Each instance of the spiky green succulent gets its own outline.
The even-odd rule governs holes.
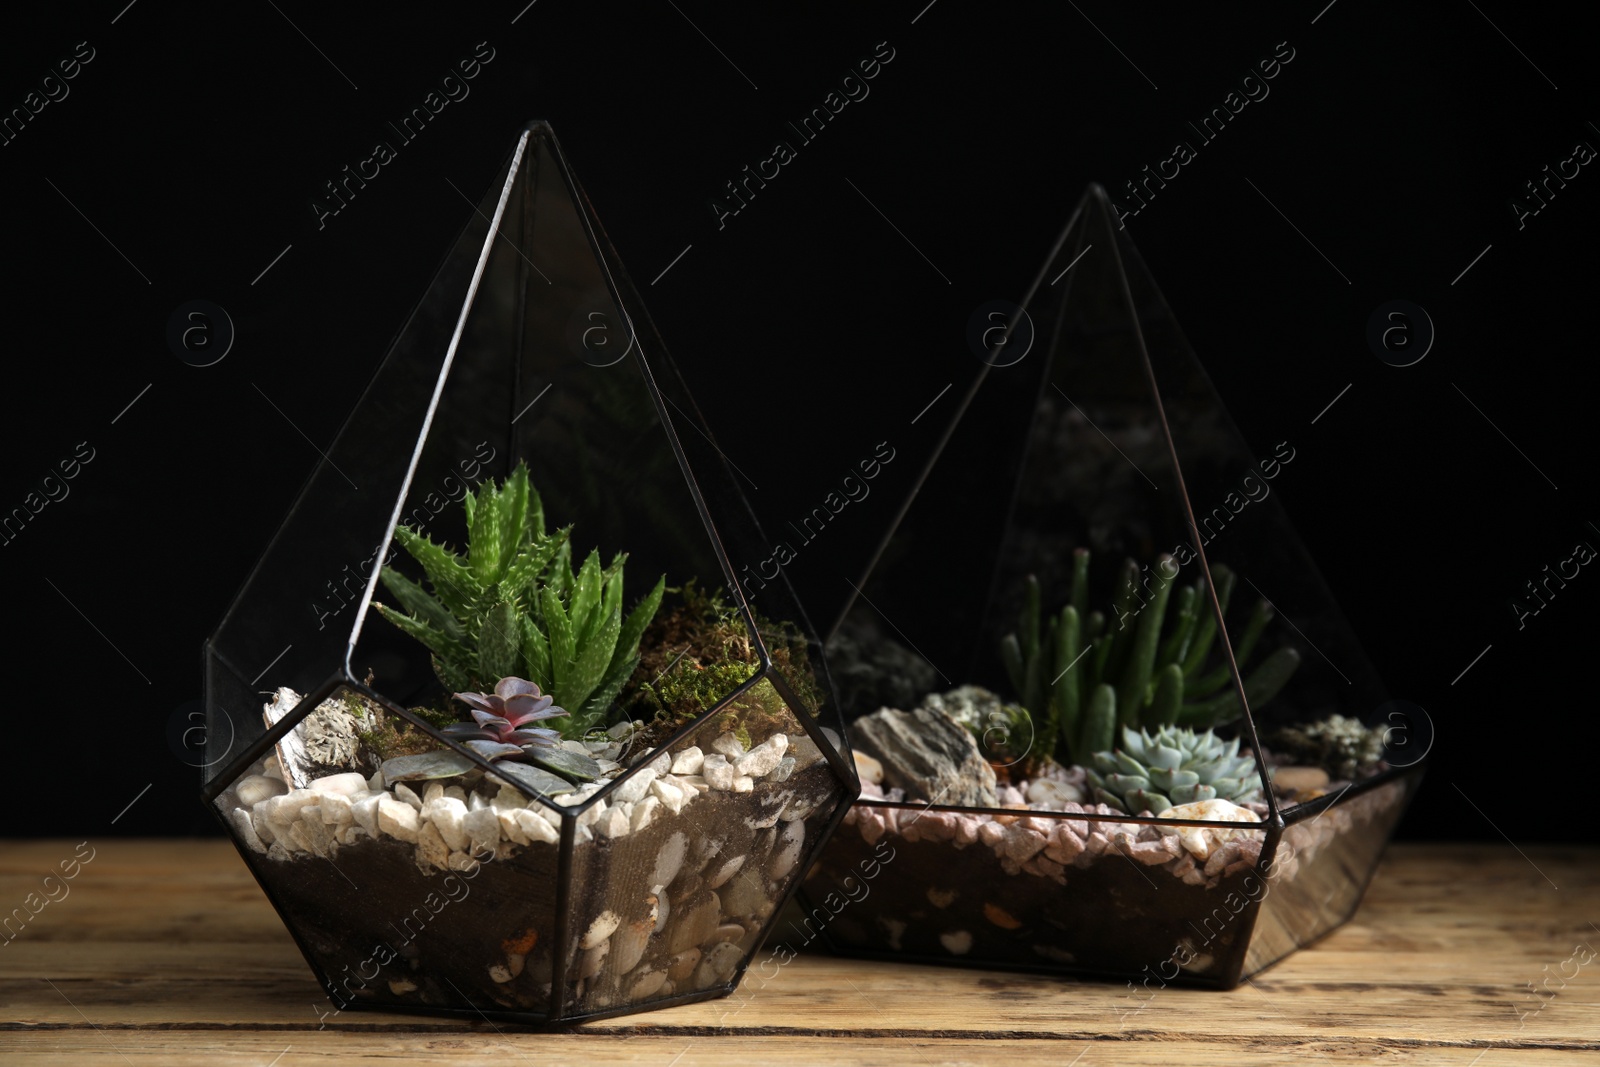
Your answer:
[[[383,617],[432,651],[434,672],[449,691],[487,691],[508,675],[531,680],[570,714],[559,724],[565,737],[580,737],[602,721],[637,664],[639,639],[659,606],[665,585],[664,575],[625,619],[623,613],[623,553],[602,569],[598,550],[591,551],[577,571],[572,570],[569,526],[547,534],[541,498],[530,483],[526,465],[520,462],[500,487],[488,479],[463,499],[469,534],[466,554],[460,554],[407,527],[396,528],[396,540],[422,567],[432,591],[388,566],[381,570],[382,583],[408,614],[382,603],[373,605]]]
[[[1239,739],[1225,742],[1209,729],[1198,733],[1184,727],[1162,726],[1153,734],[1123,727],[1121,748],[1094,753],[1086,774],[1098,801],[1132,815],[1147,810],[1156,814],[1176,805],[1217,798],[1239,803],[1261,798],[1261,785],[1254,759],[1238,755]]]
[[[1110,616],[1088,609],[1089,550],[1075,550],[1069,603],[1058,614],[1041,621],[1041,590],[1033,575],[1027,579],[1018,629],[1001,640],[1000,654],[1010,680],[1034,724],[1037,756],[1054,756],[1063,763],[1084,763],[1090,754],[1112,748],[1117,727],[1177,725],[1206,730],[1234,721],[1243,713],[1225,657],[1213,654],[1218,628],[1202,579],[1176,590],[1177,561],[1164,554],[1148,576],[1130,559],[1122,567]],[[1243,679],[1249,705],[1257,710],[1281,690],[1299,666],[1300,654],[1290,646],[1273,651]],[[1256,605],[1234,649],[1240,671],[1245,670],[1274,611],[1265,598]],[[1237,576],[1223,565],[1211,567],[1221,608],[1226,613]]]

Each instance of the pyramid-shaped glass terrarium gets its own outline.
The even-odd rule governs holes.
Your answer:
[[[339,1010],[357,1007],[543,1022],[576,1020],[722,995],[734,988],[779,908],[858,788],[818,647],[787,587],[775,581],[753,611],[732,579],[744,545],[762,543],[749,510],[545,124],[529,125],[206,649],[209,800]]]
[[[1009,969],[1033,969],[1228,988],[1349,918],[1420,775],[1428,725],[1419,708],[1389,699],[1279,504],[1298,478],[1294,435],[1258,458],[1245,445],[1100,188],[1090,188],[1022,304],[993,318],[980,366],[897,527],[885,536],[866,584],[829,636],[828,652],[865,791],[801,887],[801,900],[831,947],[840,952]]]

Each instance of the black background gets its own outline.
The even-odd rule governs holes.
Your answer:
[[[211,5],[114,1],[8,16],[0,52],[0,108],[9,111],[84,40],[95,57],[0,153],[6,216],[7,344],[0,509],[8,512],[83,441],[95,458],[1,551],[8,777],[35,799],[6,835],[215,833],[198,800],[198,774],[169,747],[167,727],[200,697],[200,647],[261,550],[467,216],[488,185],[526,119],[549,119],[729,456],[760,486],[751,500],[769,530],[812,507],[883,440],[907,454],[788,569],[816,620],[831,619],[929,436],[909,423],[947,383],[972,374],[966,320],[985,300],[1018,298],[1088,181],[1119,191],[1285,40],[1293,62],[1127,226],[1254,450],[1291,440],[1298,457],[1280,495],[1393,692],[1426,708],[1436,730],[1433,770],[1401,833],[1413,837],[1574,839],[1593,788],[1597,578],[1585,571],[1520,630],[1509,600],[1581,539],[1600,544],[1592,463],[1594,240],[1600,185],[1591,163],[1520,228],[1508,201],[1581,140],[1600,146],[1591,38],[1566,14],[1496,5],[1270,4],[1004,6],[949,0],[830,5],[497,3],[449,14],[436,5]],[[707,202],[883,41],[895,57],[827,129],[721,230]],[[495,58],[416,140],[320,229],[310,202],[485,40]],[[180,363],[164,340],[169,314],[197,297],[225,307],[238,332],[228,357],[205,369]],[[1368,314],[1393,298],[1426,307],[1439,337],[1421,364],[1389,367],[1365,343]]]

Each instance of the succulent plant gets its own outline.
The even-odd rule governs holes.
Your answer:
[[[559,731],[527,724],[568,714],[566,710],[555,705],[551,696],[543,694],[537,684],[518,677],[505,677],[497,683],[493,693],[455,693],[455,697],[470,706],[474,721],[450,724],[442,729],[443,734],[461,742],[490,761],[505,759],[524,760],[572,780],[594,780],[602,771],[592,758],[561,747]]]
[[[624,620],[622,609],[624,554],[620,553],[602,570],[598,549],[590,553],[576,573],[571,569],[570,526],[547,535],[541,498],[530,484],[526,465],[520,463],[499,488],[488,480],[463,498],[469,534],[466,554],[459,554],[406,527],[396,528],[395,538],[420,565],[432,590],[427,590],[391,567],[381,569],[382,583],[408,614],[380,602],[373,606],[385,618],[432,651],[434,672],[450,691],[472,692],[507,677],[531,679],[569,714],[560,729],[567,737],[579,737],[601,723],[639,661],[639,640],[659,606],[665,584],[664,575]]]
[[[1364,770],[1376,767],[1384,757],[1388,728],[1381,726],[1368,727],[1356,719],[1334,713],[1322,721],[1298,726],[1283,726],[1261,740],[1267,744],[1311,765],[1322,767],[1339,779],[1353,779]]]
[[[493,693],[455,693],[455,698],[470,705],[474,723],[460,722],[445,726],[441,732],[464,743],[489,759],[521,755],[525,746],[550,747],[560,742],[560,731],[547,728],[529,727],[530,723],[567,714],[566,710],[554,705],[553,698],[542,694],[537,684],[517,677],[506,677],[497,683]]]
[[[1156,814],[1176,805],[1217,798],[1239,803],[1261,798],[1260,780],[1254,759],[1238,756],[1238,738],[1225,742],[1208,729],[1199,733],[1184,727],[1162,726],[1153,734],[1123,727],[1121,748],[1094,753],[1086,774],[1098,800],[1131,815],[1147,810]]]
[[[1243,713],[1225,658],[1212,656],[1218,628],[1202,579],[1175,591],[1177,563],[1169,555],[1158,558],[1155,577],[1144,581],[1150,599],[1139,596],[1141,570],[1131,559],[1123,565],[1110,618],[1088,608],[1089,551],[1076,549],[1069,602],[1041,628],[1041,590],[1033,575],[1027,579],[1019,628],[1001,641],[1001,658],[1011,681],[1035,725],[1035,751],[1040,757],[1054,755],[1071,765],[1112,747],[1116,728],[1177,725],[1198,729],[1212,729],[1235,720]],[[1273,651],[1243,679],[1249,706],[1257,709],[1276,696],[1298,667],[1301,655],[1291,646]],[[1265,598],[1256,605],[1234,649],[1240,671],[1245,670],[1274,611]],[[1221,564],[1211,567],[1219,602],[1225,614],[1236,582],[1234,573]],[[1177,601],[1172,624],[1167,626],[1169,605]]]

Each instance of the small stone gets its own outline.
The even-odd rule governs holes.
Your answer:
[[[746,857],[742,855],[738,855],[726,860],[708,877],[706,883],[709,888],[715,889],[720,887],[732,877],[744,864]]]
[[[729,881],[719,893],[722,899],[725,914],[732,917],[752,916],[767,900],[766,892],[758,873],[742,872]]]
[[[431,781],[426,784],[422,797],[424,809],[434,801],[445,798],[444,785],[438,781]]]
[[[656,777],[670,773],[673,760],[672,752],[662,751],[646,765],[654,772]]]
[[[675,814],[681,810],[686,799],[684,791],[678,786],[657,777],[651,784],[651,789],[654,794],[668,810]]]
[[[323,797],[320,805],[322,821],[329,826],[339,827],[351,825],[354,820],[352,803],[349,797],[341,794],[330,794]]]
[[[518,812],[514,810],[500,810],[490,809],[494,813],[499,824],[501,836],[517,845],[526,845],[530,843],[531,839],[518,822]]]
[[[774,852],[768,864],[768,875],[775,883],[785,877],[795,866],[798,861],[804,844],[805,832],[805,823],[798,821],[784,823],[774,846]]]
[[[680,831],[672,834],[663,844],[650,879],[650,884],[664,886],[669,885],[676,879],[687,855],[688,837]]]
[[[480,855],[486,852],[492,852],[498,847],[500,839],[500,821],[498,815],[492,809],[485,808],[474,811],[468,811],[462,821],[472,855]]]
[[[367,787],[369,791],[374,793],[385,792],[388,787],[381,768],[373,773],[367,780]]]
[[[713,751],[721,754],[731,761],[745,754],[745,748],[735,735],[731,733],[723,733],[716,738],[712,744]]]
[[[998,905],[991,902],[984,904],[983,911],[986,919],[993,924],[1004,929],[1013,930],[1021,928],[1022,922]]]
[[[439,868],[447,868],[450,855],[452,851],[441,835],[436,824],[430,822],[422,823],[417,835],[418,856],[425,862]]]
[[[640,920],[620,926],[612,936],[611,953],[612,964],[618,973],[625,973],[632,970],[642,957],[654,927],[653,921]]]
[[[580,940],[580,947],[584,949],[591,949],[611,936],[617,930],[621,923],[621,918],[615,911],[605,910],[590,925]],[[623,969],[630,971],[631,967]]]
[[[468,802],[466,794],[462,787],[456,784],[452,784],[445,787],[444,791],[444,795],[457,800],[466,805]]]
[[[736,760],[735,765],[739,774],[755,778],[764,777],[775,769],[787,750],[788,738],[784,733],[775,733],[765,741],[751,749]]]
[[[948,951],[957,956],[964,955],[971,950],[973,940],[972,936],[968,931],[961,930],[942,934],[939,941]]]
[[[580,980],[592,977],[600,972],[610,947],[609,941],[603,941],[585,951],[579,962],[578,976]]]
[[[242,807],[235,807],[231,814],[231,821],[241,840],[253,851],[264,854],[268,851],[268,847],[255,830],[251,813]]]
[[[364,795],[367,790],[367,778],[359,773],[350,772],[330,775],[314,780],[309,785],[309,789],[316,794],[339,794],[347,796]]]
[[[717,942],[705,955],[701,966],[709,966],[716,982],[724,982],[731,978],[743,953],[736,942],[725,940]],[[737,928],[741,937],[743,933],[742,928]]]
[[[1279,766],[1272,771],[1272,783],[1281,790],[1292,793],[1301,793],[1324,789],[1330,783],[1330,777],[1327,771],[1317,767],[1301,766]]]
[[[1221,822],[1260,823],[1260,817],[1253,812],[1220,797],[1171,807],[1158,814],[1158,818]],[[1186,826],[1177,828],[1177,835],[1183,847],[1200,860],[1206,860],[1215,849],[1225,842],[1242,838],[1256,832],[1238,828],[1219,828]]]
[[[559,842],[559,831],[537,811],[524,808],[515,813],[517,825],[526,836],[530,844],[544,843],[553,845]]]
[[[980,823],[978,830],[978,839],[985,845],[991,848],[999,846],[1006,836],[1006,827],[1000,823],[991,819]]]
[[[415,810],[420,812],[422,805],[422,800],[406,783],[396,783],[394,791],[395,798],[408,804]]]
[[[660,991],[667,979],[667,971],[658,969],[644,972],[634,983],[629,992],[630,999],[637,1001],[654,995]]]
[[[398,996],[415,991],[418,987],[413,983],[408,980],[401,979],[399,980],[391,980],[388,984],[392,994]]]
[[[784,756],[770,775],[770,779],[777,784],[787,781],[792,775],[796,766],[796,759],[791,756]]]
[[[929,887],[926,892],[927,899],[936,907],[942,909],[949,907],[959,896],[958,891],[953,889],[946,890]]]
[[[1129,855],[1140,863],[1153,866],[1167,863],[1177,855],[1181,848],[1178,838],[1174,836],[1164,836],[1152,841],[1142,841],[1133,843],[1126,850]]]
[[[646,797],[634,805],[631,820],[631,829],[635,832],[645,829],[653,820],[656,815],[663,807],[661,800],[654,795]]]
[[[262,775],[282,782],[286,780],[279,761],[275,755],[266,758],[263,762]]]
[[[611,795],[614,802],[635,802],[644,798],[648,793],[656,777],[656,772],[646,766],[634,772],[630,777],[618,784]]]
[[[970,732],[941,710],[925,707],[909,713],[886,707],[856,720],[853,736],[883,764],[884,781],[920,798],[938,798],[941,803],[954,806],[993,807],[997,804],[994,770],[980,752]]]
[[[240,805],[246,808],[253,808],[256,804],[269,798],[283,794],[288,789],[283,782],[261,775],[253,775],[240,780],[234,788],[235,795]]]
[[[1049,842],[1049,838],[1044,834],[1026,828],[1019,823],[1007,828],[1005,837],[1001,846],[1004,854],[1016,862],[1020,863],[1029,859],[1044,849]]]
[[[611,726],[607,731],[609,737],[615,741],[623,740],[630,736],[636,728],[636,724],[631,721],[625,720]]]
[[[355,822],[368,834],[375,837],[379,833],[378,820],[378,810],[380,802],[387,798],[381,794],[367,797],[352,804],[352,815]]]
[[[677,775],[690,775],[700,773],[704,757],[701,749],[696,746],[690,746],[673,755],[670,769],[671,773]]]
[[[732,790],[738,775],[733,764],[728,761],[725,755],[713,753],[705,756],[700,772],[708,785],[713,789],[724,791]]]
[[[1203,869],[1205,874],[1210,878],[1221,874],[1224,869],[1240,858],[1240,843],[1236,840],[1228,840],[1215,849],[1206,860]]]
[[[377,827],[384,833],[399,840],[414,843],[418,841],[419,823],[418,810],[407,803],[382,797],[378,802]]]
[[[465,851],[468,846],[468,837],[463,823],[467,814],[465,803],[443,795],[443,788],[435,783],[428,791],[430,797],[425,800],[420,817],[436,826],[443,839],[453,851]]]
[[[1027,803],[1049,810],[1063,811],[1067,803],[1081,802],[1084,798],[1083,792],[1071,784],[1052,779],[1040,778],[1029,783],[1026,795]]]
[[[852,754],[859,779],[864,783],[879,785],[883,782],[883,765],[877,758],[855,749]]]
[[[700,961],[702,953],[698,948],[691,948],[673,955],[668,961],[667,976],[674,981],[681,981],[689,977],[694,971]]]
[[[746,794],[753,792],[755,779],[749,775],[740,775],[734,779],[732,787],[734,793]]]
[[[697,906],[680,913],[675,924],[668,932],[668,952],[678,953],[703,944],[710,938],[719,924],[720,904],[715,894],[708,894],[706,898]]]
[[[592,824],[592,830],[596,835],[609,838],[618,838],[627,835],[631,829],[632,806],[624,804],[614,804],[607,808],[602,816]]]

